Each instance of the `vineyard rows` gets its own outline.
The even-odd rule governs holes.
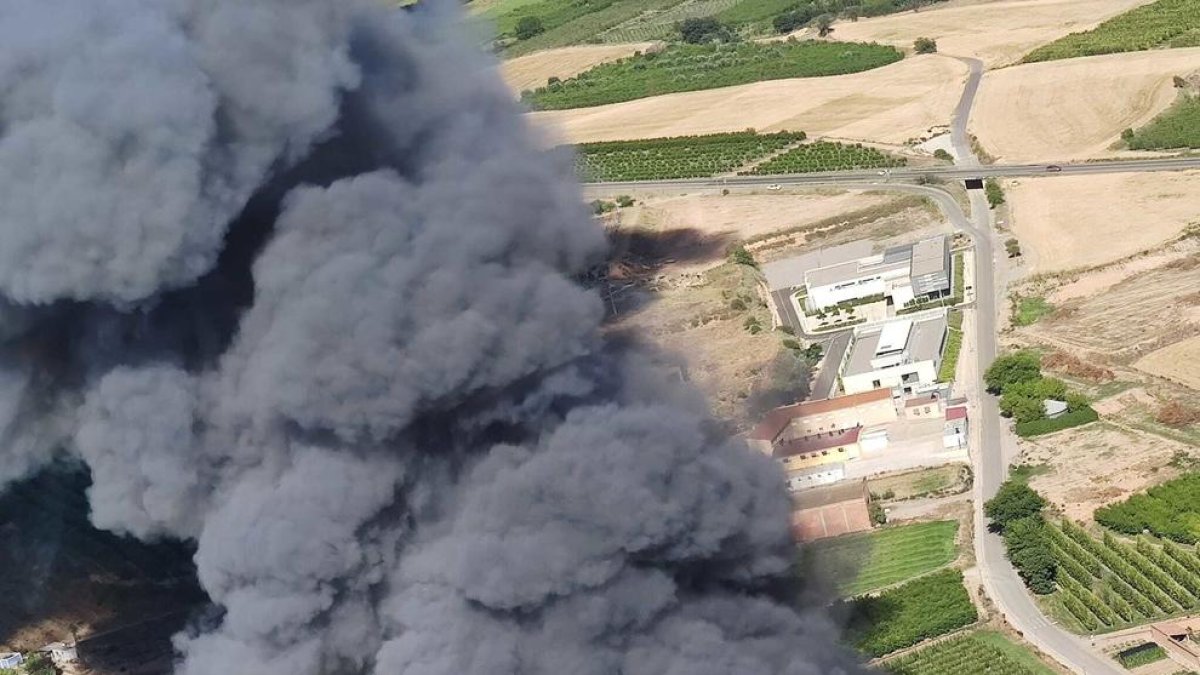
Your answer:
[[[605,43],[618,43],[641,42],[677,37],[676,24],[687,19],[708,17],[730,9],[744,0],[687,0],[675,6],[661,12],[647,12],[607,31],[600,36]]]
[[[1092,30],[1068,35],[1033,51],[1024,58],[1025,63],[1121,52],[1140,51],[1164,47],[1185,47],[1200,46],[1200,0],[1159,0],[1152,4],[1141,6],[1102,23]]]
[[[588,107],[672,93],[716,88],[774,79],[813,77],[853,73],[880,67],[902,59],[904,55],[894,47],[874,44],[812,41],[793,42],[716,44],[697,45],[677,44],[657,52],[650,51],[596,66],[575,77],[521,94],[523,100],[535,109],[549,110]]]
[[[958,556],[955,541],[958,528],[958,521],[936,521],[881,529],[872,532],[843,536],[818,542],[804,549],[817,573],[828,580],[842,596],[851,596],[874,590],[916,577],[951,563]]]
[[[997,644],[1000,640],[1008,641],[997,634],[994,639],[986,639],[986,633],[974,632],[965,636],[952,638],[887,662],[883,668],[894,675],[1015,675],[1037,675],[1048,672],[1045,668],[1035,668],[1014,657],[1012,652],[1020,648],[1010,643],[1007,650]]]
[[[803,145],[771,159],[747,173],[759,175],[866,169],[878,169],[902,166],[907,162],[904,158],[892,157],[878,150],[858,144],[844,144],[828,142],[817,142]]]
[[[1200,148],[1200,97],[1192,95],[1182,98],[1174,105],[1162,113],[1147,125],[1137,130],[1134,136],[1128,143],[1131,149],[1140,150],[1188,148]]]
[[[706,177],[731,171],[749,162],[785,148],[806,138],[804,132],[782,132],[771,134],[757,134],[753,132],[736,132],[720,134],[593,143],[577,146],[576,169],[581,181],[596,182]]]
[[[940,636],[977,621],[977,612],[963,584],[962,573],[958,570],[948,569],[922,576],[874,596],[860,596],[834,611],[848,610],[846,634],[849,642],[867,654],[878,657],[915,644],[923,640]]]
[[[1106,532],[1099,540],[1066,519],[1059,527],[1047,526],[1058,568],[1059,599],[1063,606],[1087,632],[1140,623],[1200,607],[1200,559],[1195,550],[1167,541],[1156,543],[1145,537],[1139,537],[1135,545],[1123,542]]]

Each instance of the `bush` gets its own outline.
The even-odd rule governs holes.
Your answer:
[[[728,27],[720,23],[717,19],[710,17],[694,17],[686,19],[678,24],[677,28],[683,42],[690,44],[700,44],[715,41],[721,41],[728,42],[733,40],[733,35]]]
[[[919,54],[928,54],[937,52],[937,48],[936,41],[930,38],[921,37],[914,40],[914,51]]]
[[[878,657],[915,644],[923,640],[939,636],[976,621],[978,615],[963,584],[962,572],[954,569],[947,569],[911,581],[873,597],[863,596],[837,606],[834,610],[847,612],[847,637],[850,642],[871,656]]]
[[[616,199],[617,207],[625,208],[633,206],[636,202],[633,198],[627,195],[619,195]]]
[[[794,339],[789,338],[782,340],[782,345],[786,348],[796,351],[799,351],[803,349],[799,342]]]
[[[1002,189],[996,179],[988,178],[985,182],[985,195],[991,208],[995,208],[1005,202],[1005,197]]]
[[[1003,533],[1009,524],[1022,519],[1035,518],[1040,519],[1040,515],[1047,502],[1043,497],[1023,482],[1007,480],[1000,487],[997,492],[984,506],[984,514],[991,521],[990,528]]]
[[[1009,258],[1014,258],[1022,255],[1019,242],[1016,238],[1008,238],[1005,243],[1006,252]]]
[[[988,391],[994,394],[1000,394],[1004,387],[1010,384],[1041,378],[1040,357],[1036,352],[1022,350],[997,358],[985,373],[984,378]]]
[[[873,501],[871,501],[868,506],[870,520],[875,525],[884,525],[887,521],[887,516],[884,508],[879,504]]]
[[[757,267],[757,263],[752,254],[746,249],[744,245],[738,244],[731,249],[728,257],[730,262],[741,265],[745,265],[753,267]]]
[[[545,28],[541,18],[534,16],[525,16],[520,19],[515,28],[514,35],[519,40],[526,40],[544,32]]]
[[[1045,417],[1044,400],[1063,400],[1067,399],[1067,387],[1064,381],[1053,378],[1039,378],[1009,384],[1004,387],[1000,405],[1000,409],[1005,416],[1014,418],[1018,422],[1028,422]]]
[[[953,161],[953,156],[949,152],[941,148],[939,148],[934,151],[933,156],[937,159],[945,161]]]
[[[1056,418],[1046,418],[1025,422],[1018,422],[1015,426],[1016,433],[1022,437],[1036,436],[1090,423],[1099,420],[1099,414],[1089,406],[1084,406],[1078,409],[1064,414]]]

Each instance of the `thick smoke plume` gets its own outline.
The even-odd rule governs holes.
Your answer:
[[[421,675],[809,675],[860,672],[825,619],[789,608],[787,578],[793,557],[783,482],[769,461],[720,436],[694,394],[665,386],[645,357],[601,342],[598,298],[573,280],[604,255],[603,234],[590,221],[565,163],[540,153],[490,63],[460,36],[454,2],[398,11],[355,0],[14,0],[0,4],[0,480],[22,478],[64,453],[81,458],[92,471],[91,514],[96,526],[137,537],[194,539],[199,580],[223,615],[211,631],[177,638],[182,675],[416,674]]]

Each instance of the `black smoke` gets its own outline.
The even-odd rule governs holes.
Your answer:
[[[721,436],[694,394],[666,384],[647,357],[600,340],[601,302],[574,280],[605,254],[603,235],[587,215],[567,162],[541,154],[490,63],[463,40],[454,3],[427,3],[409,12],[351,0],[18,0],[0,4],[0,387],[0,481],[16,480],[65,453],[82,459],[91,470],[90,507],[96,526],[140,538],[192,540],[199,583],[224,613],[212,630],[176,638],[184,675],[444,674],[807,675],[861,672],[823,616],[790,607],[789,502],[772,462]]]

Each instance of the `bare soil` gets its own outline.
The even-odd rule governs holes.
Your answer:
[[[503,62],[501,66],[502,77],[515,93],[544,86],[550,77],[567,79],[600,64],[630,56],[635,52],[653,49],[660,44],[655,42],[574,46],[540,51]]]
[[[1154,375],[1175,381],[1192,389],[1200,391],[1200,335],[1170,345],[1144,356],[1135,363],[1136,367]]]

